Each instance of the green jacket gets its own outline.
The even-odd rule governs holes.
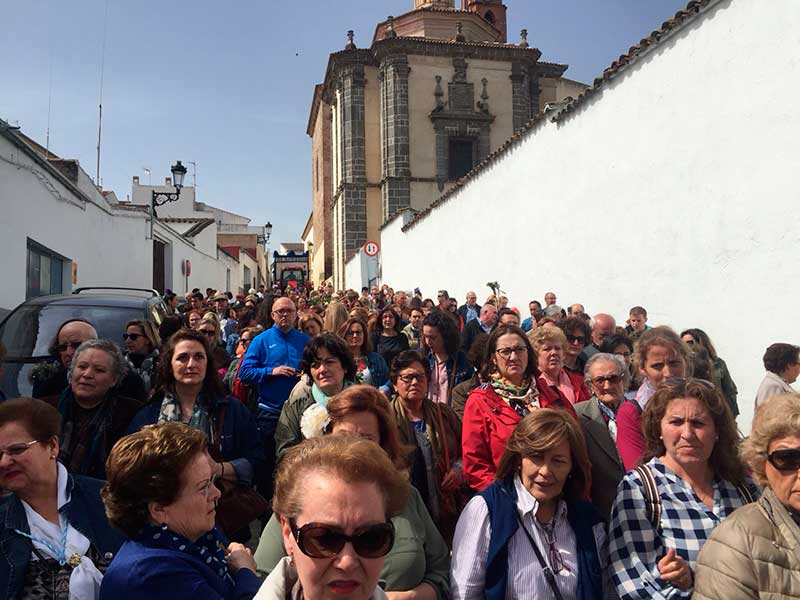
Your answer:
[[[310,379],[304,375],[295,386],[284,404],[276,428],[275,437],[276,456],[279,460],[289,448],[300,443],[304,438],[301,432],[300,423],[303,413],[306,409],[315,403],[312,393]]]
[[[392,519],[395,527],[396,535],[394,546],[385,559],[380,577],[386,584],[385,591],[408,591],[423,583],[428,583],[435,589],[439,600],[447,600],[449,596],[449,580],[450,558],[449,551],[442,537],[431,519],[417,490],[412,487],[412,493],[402,513]],[[278,517],[274,513],[262,534],[254,557],[260,576],[268,576],[285,555],[285,551]]]

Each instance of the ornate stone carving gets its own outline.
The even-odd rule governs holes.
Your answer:
[[[439,190],[443,190],[448,179],[449,151],[449,139],[456,138],[463,140],[473,140],[473,163],[479,162],[488,155],[490,129],[495,117],[489,113],[488,101],[487,78],[482,80],[483,90],[481,96],[481,102],[475,103],[474,84],[467,82],[467,61],[462,57],[454,57],[453,62],[454,72],[452,81],[448,83],[448,100],[444,102],[440,76],[436,76],[437,87],[434,93],[436,104],[429,116],[433,124],[436,137],[436,178]]]

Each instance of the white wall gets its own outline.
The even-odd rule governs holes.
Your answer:
[[[95,285],[149,287],[152,281],[152,256],[150,248],[141,243],[147,232],[146,220],[134,213],[115,215],[99,193],[94,193],[94,203],[82,200],[71,188],[4,137],[0,135],[0,204],[3,208],[0,230],[3,256],[0,262],[0,307],[10,309],[25,300],[26,284],[27,242],[28,238],[77,263],[77,287]]]
[[[64,293],[81,286],[152,287],[152,246],[148,216],[144,213],[116,208],[104,199],[83,171],[78,171],[78,186],[88,200],[67,183],[0,134],[0,204],[3,208],[3,216],[0,220],[0,239],[3,245],[3,257],[0,263],[0,309],[11,309],[26,299],[27,238],[77,264],[77,283],[71,285],[71,265],[65,265]],[[167,287],[182,293],[195,287],[225,289],[227,263],[217,258],[216,225],[209,226],[191,242],[180,236],[176,229],[156,221],[154,232],[156,238],[167,244],[165,278]],[[182,273],[181,264],[187,258],[193,266],[188,281]],[[232,284],[241,285],[241,268],[232,271]],[[149,205],[149,192],[136,200]]]
[[[561,123],[546,122],[405,233],[398,218],[383,229],[383,280],[400,289],[420,286],[428,297],[442,286],[461,299],[469,288],[488,295],[487,281],[498,281],[514,303],[526,311],[527,301],[553,289],[562,306],[582,301],[590,312],[607,311],[624,321],[629,307],[639,303],[650,311],[649,323],[706,329],[740,388],[741,428],[749,430],[753,396],[764,371],[761,360],[765,347],[775,341],[798,342],[799,314],[794,308],[800,289],[800,214],[796,189],[800,156],[799,60],[800,4],[792,0],[723,0],[629,67]]]

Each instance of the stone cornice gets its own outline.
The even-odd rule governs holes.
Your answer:
[[[410,37],[395,37],[378,41],[373,44],[372,49],[375,60],[379,63],[387,56],[397,54],[451,57],[457,54],[465,58],[489,60],[508,62],[516,60],[530,64],[536,63],[542,54],[537,48],[526,48],[512,44],[461,42]]]

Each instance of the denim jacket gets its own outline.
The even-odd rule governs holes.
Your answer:
[[[61,509],[72,526],[89,539],[99,554],[110,559],[118,551],[125,539],[122,533],[114,529],[108,522],[100,495],[102,481],[77,475],[70,475],[67,485],[70,501]],[[29,534],[30,531],[22,501],[14,494],[0,502],[0,597],[15,600],[19,597],[23,590],[25,575],[32,551],[32,544],[31,540],[16,533],[15,529]]]

